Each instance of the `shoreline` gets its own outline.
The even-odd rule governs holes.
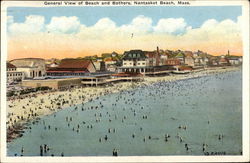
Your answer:
[[[241,69],[241,67],[228,67],[224,69],[220,67],[221,68],[210,68],[196,72],[192,72],[188,74],[177,75],[173,75],[152,77],[145,77],[143,81],[139,82],[123,82],[112,84],[112,86],[90,87],[76,88],[64,91],[60,91],[43,93],[29,95],[25,98],[12,100],[7,101],[7,142],[11,142],[15,138],[21,137],[26,124],[40,118],[40,117],[53,114],[62,109],[66,109],[66,108],[80,104],[83,104],[96,98],[105,95],[115,93],[126,90],[137,88],[143,85],[144,86],[154,84],[154,83],[167,81],[171,82],[186,79],[188,79],[205,76],[212,74],[218,74],[227,72],[232,71],[236,71]]]

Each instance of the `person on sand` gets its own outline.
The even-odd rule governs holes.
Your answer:
[[[41,144],[40,147],[40,156],[43,156],[43,148]]]
[[[113,151],[113,156],[118,156],[118,150],[114,148]]]
[[[24,150],[23,146],[21,149],[21,156],[23,156]]]

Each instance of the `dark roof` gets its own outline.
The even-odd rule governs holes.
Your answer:
[[[131,50],[129,51],[125,51],[123,57],[123,59],[142,59],[146,58],[146,57],[145,53],[141,50]]]
[[[61,61],[58,67],[58,68],[62,69],[60,68],[64,68],[68,69],[66,68],[79,69],[84,68],[86,69],[89,65],[90,63],[91,65],[91,61],[90,60],[80,59],[65,59],[61,60]]]
[[[230,55],[229,57],[227,54],[226,58],[229,59],[235,59],[235,60],[240,58],[240,56],[234,56]]]
[[[12,65],[14,64],[8,63],[7,64],[7,68],[16,68],[16,66]]]
[[[60,72],[64,72],[69,71],[67,72],[81,71],[88,71],[88,69],[86,68],[62,68],[56,67],[54,68],[50,68],[46,71],[48,72],[52,72],[56,71]]]

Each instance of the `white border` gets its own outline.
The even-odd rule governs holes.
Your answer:
[[[249,2],[246,0],[241,1],[188,1],[192,4],[189,6],[226,6],[237,5],[242,6],[242,16],[244,21],[243,26],[243,68],[243,107],[242,116],[243,123],[242,127],[243,135],[242,143],[243,147],[243,156],[141,156],[125,157],[121,156],[117,157],[55,157],[7,157],[6,154],[6,97],[6,70],[7,48],[7,37],[6,28],[7,16],[7,7],[12,7],[16,6],[23,7],[34,6],[39,7],[51,7],[42,3],[45,1],[27,1],[23,2],[17,1],[2,1],[1,4],[1,70],[1,134],[1,153],[0,162],[184,162],[182,161],[191,162],[245,162],[249,161],[249,100],[250,102],[249,95],[249,43]],[[55,7],[57,6],[50,6]]]

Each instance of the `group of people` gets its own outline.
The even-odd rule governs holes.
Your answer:
[[[54,128],[53,132],[69,129],[68,131],[79,135],[82,133],[91,132],[95,133],[98,137],[96,140],[98,145],[102,145],[106,142],[115,143],[119,143],[112,137],[121,137],[121,134],[128,134],[128,142],[138,139],[146,144],[147,142],[157,140],[165,142],[166,146],[167,146],[169,142],[180,143],[184,145],[184,150],[188,152],[192,152],[192,149],[196,148],[195,146],[186,135],[190,134],[192,126],[187,123],[189,119],[185,117],[182,119],[178,117],[178,115],[187,113],[182,109],[191,110],[187,112],[193,114],[195,113],[194,109],[199,109],[196,103],[189,95],[195,91],[195,87],[199,86],[200,90],[196,93],[201,96],[209,96],[201,90],[206,87],[206,82],[210,79],[204,78],[199,78],[196,83],[189,82],[189,79],[178,81],[168,81],[162,80],[156,83],[150,85],[146,85],[143,83],[137,85],[138,87],[132,90],[126,90],[113,85],[116,89],[103,88],[102,92],[96,92],[94,87],[92,92],[84,91],[84,89],[70,90],[67,92],[62,92],[58,95],[50,95],[39,100],[30,98],[29,102],[22,106],[27,113],[20,117],[19,115],[11,114],[9,118],[10,123],[17,119],[24,119],[28,117],[32,118],[37,117],[41,114],[36,110],[47,108],[53,112],[67,106],[71,106],[70,110],[64,118],[64,123],[58,124],[50,124],[50,122],[43,122],[45,132],[51,132],[51,128]],[[201,152],[205,152],[209,148],[204,139],[204,142],[199,142],[199,147]],[[160,119],[162,123],[158,125],[159,129],[155,130],[158,132],[151,131],[148,126],[155,127],[153,124]],[[48,146],[40,145],[40,155],[42,156],[49,151]],[[186,98],[188,100],[181,100],[177,103],[175,105],[171,104],[171,99],[176,99],[178,98],[182,99]],[[207,126],[214,122],[208,117],[203,119]],[[110,101],[110,97],[104,96],[113,92],[117,92]],[[114,148],[112,156],[118,156],[118,149]],[[177,107],[181,109],[177,110],[177,114],[173,114],[171,111],[176,109]],[[220,134],[217,139],[221,140],[224,136],[224,134]],[[172,126],[165,129],[169,124],[173,124],[177,126]],[[64,151],[60,154],[62,156],[68,152]],[[57,118],[55,113],[51,118]],[[171,135],[177,135],[175,140]],[[98,131],[102,130],[101,134],[95,129],[98,128]],[[102,129],[97,127],[104,125]],[[177,131],[169,128],[177,128]],[[120,153],[122,153],[123,149],[119,149]],[[114,127],[117,123],[119,127]],[[220,76],[216,76],[217,78],[221,78]],[[45,103],[49,100],[49,104]],[[75,105],[80,103],[82,105]],[[30,107],[35,105],[37,107]],[[156,108],[160,106],[163,108]],[[158,114],[154,115],[156,111]],[[92,139],[91,137],[87,139]]]

